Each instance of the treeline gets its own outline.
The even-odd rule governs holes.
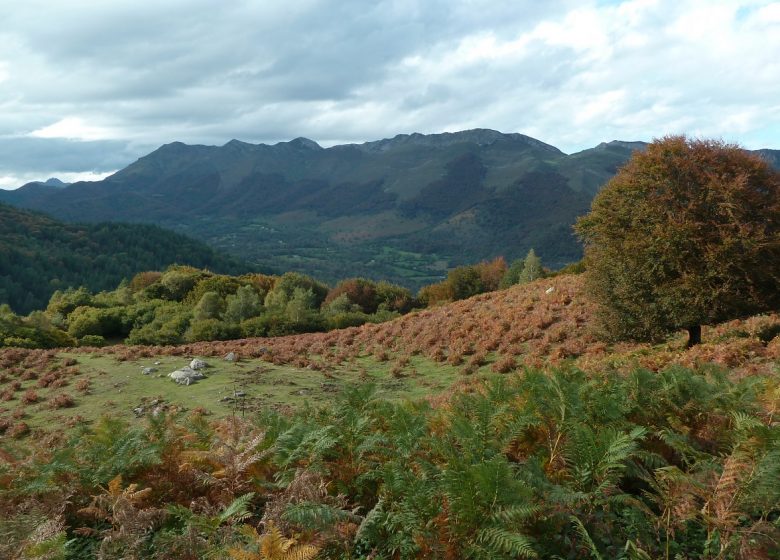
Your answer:
[[[54,292],[44,311],[34,311],[26,317],[17,316],[7,305],[0,307],[0,345],[32,348],[72,346],[101,346],[110,343],[169,345],[191,342],[258,337],[270,337],[335,329],[389,320],[415,309],[464,298],[539,278],[546,273],[532,250],[528,256],[507,266],[503,258],[453,269],[444,281],[424,288],[415,296],[406,288],[386,282],[355,278],[344,280],[332,287],[302,274],[291,272],[276,276],[262,274],[224,275],[188,266],[174,265],[161,272],[141,272],[111,291],[94,293],[84,287]]]
[[[0,303],[8,304],[16,313],[25,314],[44,308],[54,292],[76,286],[83,286],[92,291],[111,290],[124,278],[130,278],[142,270],[160,270],[174,263],[183,263],[228,274],[240,274],[249,271],[249,267],[221,254],[202,243],[185,236],[151,225],[108,223],[83,225],[62,223],[39,213],[21,210],[0,204]]]

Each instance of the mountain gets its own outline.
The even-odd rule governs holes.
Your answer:
[[[0,198],[15,205],[42,210],[68,221],[126,221],[154,223],[186,233],[253,262],[267,262],[278,271],[297,270],[328,280],[358,275],[391,280],[414,288],[441,278],[447,267],[502,255],[510,259],[522,256],[533,246],[546,265],[556,267],[579,259],[582,251],[570,228],[575,219],[587,211],[592,197],[636,149],[643,149],[645,143],[613,141],[571,155],[523,134],[506,134],[491,130],[479,129],[443,134],[402,134],[390,139],[324,148],[304,137],[272,145],[256,145],[233,140],[220,147],[172,143],[163,146],[103,181],[75,183],[63,189],[33,187],[0,194]],[[765,150],[763,155],[777,164],[777,151]]]
[[[140,271],[162,269],[173,263],[186,264],[219,272],[239,274],[248,271],[248,266],[233,259],[221,256],[218,252],[202,243],[152,225],[109,223],[85,225],[65,224],[38,213],[13,208],[0,203],[0,304],[7,303],[18,313],[25,313],[45,307],[54,290],[83,285],[94,291],[113,288],[124,278],[128,279]]]

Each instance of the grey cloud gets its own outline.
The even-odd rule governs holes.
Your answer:
[[[32,138],[6,138],[0,138],[0,152],[4,156],[0,160],[0,174],[10,174],[21,171],[28,173],[37,172],[43,175],[52,171],[73,172],[91,171],[100,172],[112,171],[125,166],[145,153],[149,146],[133,148],[130,144],[124,141],[77,141],[62,139]]]
[[[253,142],[284,140],[304,135],[323,143],[372,140],[401,133],[451,130],[458,127],[487,127],[529,133],[570,152],[614,138],[642,139],[683,129],[748,142],[780,141],[780,71],[772,55],[780,46],[780,23],[754,5],[748,10],[737,10],[726,30],[696,13],[702,4],[687,0],[673,3],[575,1],[415,0],[302,0],[294,2],[260,1],[164,0],[154,3],[132,1],[32,0],[0,3],[0,135],[4,156],[0,168],[6,174],[51,170],[109,170],[126,165],[146,151],[169,141],[221,144],[232,138]],[[23,138],[26,134],[70,117],[111,131],[110,140],[94,142]],[[716,15],[733,5],[730,1],[710,10]],[[713,26],[701,34],[694,27],[700,23]]]

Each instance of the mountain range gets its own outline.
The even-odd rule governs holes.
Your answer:
[[[0,192],[0,200],[19,206],[43,211],[63,220],[83,222],[113,221],[153,223],[185,233],[227,252],[276,271],[298,270],[330,282],[350,275],[387,279],[414,288],[440,278],[448,267],[502,255],[511,260],[534,248],[547,266],[557,267],[581,258],[581,248],[570,228],[577,217],[587,212],[593,196],[643,142],[611,141],[569,156],[553,146],[521,134],[479,129],[444,134],[402,134],[390,139],[324,148],[305,137],[273,145],[244,143],[234,139],[221,147],[172,143],[163,146],[102,181],[69,184],[32,183],[14,191]],[[774,166],[780,166],[780,150],[759,150]]]

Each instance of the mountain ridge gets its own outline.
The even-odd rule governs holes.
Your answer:
[[[274,144],[253,144],[234,139],[221,146],[189,145],[179,142],[168,143],[101,181],[76,183],[61,189],[38,187],[0,193],[0,201],[45,212],[65,221],[122,221],[152,223],[187,234],[256,263],[269,264],[275,271],[298,270],[332,282],[349,275],[391,280],[413,288],[438,280],[449,267],[503,255],[510,259],[521,257],[533,246],[549,266],[557,267],[579,259],[582,251],[571,230],[572,223],[589,209],[591,198],[643,142],[614,140],[571,154],[526,135],[483,129],[435,134],[403,134],[372,142],[324,147],[304,137]],[[760,154],[775,165],[780,165],[780,150],[762,150]]]

